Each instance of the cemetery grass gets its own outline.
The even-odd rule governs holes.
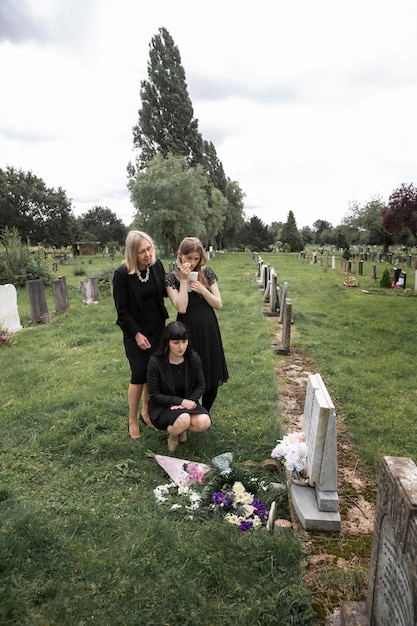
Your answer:
[[[272,624],[310,624],[313,613],[311,599],[302,571],[302,543],[295,532],[280,537],[263,530],[242,534],[222,520],[203,522],[195,518],[187,521],[160,509],[152,492],[157,485],[168,482],[168,477],[146,451],[167,455],[165,435],[142,427],[143,447],[130,442],[127,431],[127,390],[129,371],[106,276],[114,267],[100,256],[78,261],[88,276],[102,275],[99,304],[82,307],[79,281],[71,265],[59,268],[67,278],[70,309],[58,315],[53,313],[50,325],[31,324],[26,290],[18,290],[19,313],[24,329],[0,349],[1,391],[0,543],[0,623],[34,625],[78,625],[96,623],[106,626],[149,624],[159,625]],[[282,472],[261,466],[283,433],[273,355],[270,345],[274,331],[262,314],[259,292],[252,277],[253,263],[248,255],[218,255],[210,264],[219,276],[225,308],[218,314],[231,378],[221,389],[212,412],[213,426],[207,433],[189,436],[189,441],[178,449],[178,457],[210,463],[215,454],[233,452],[236,466],[253,468],[254,476],[274,473],[273,480],[283,480]],[[277,499],[280,517],[291,517],[287,496],[275,496],[265,493],[265,500]],[[51,288],[46,289],[49,312],[55,311]],[[170,306],[171,320],[176,317]]]
[[[341,260],[339,255],[335,269],[328,268],[324,257],[322,266],[293,255],[264,255],[262,259],[276,269],[281,286],[288,280],[288,296],[292,301],[292,315],[294,323],[291,333],[291,355],[278,358],[276,370],[279,382],[280,403],[285,416],[284,421],[287,430],[300,429],[308,373],[320,372],[336,408],[339,494],[342,527],[340,534],[332,536],[327,533],[306,533],[299,524],[297,530],[304,541],[306,579],[312,592],[317,616],[323,618],[338,607],[341,599],[358,601],[366,599],[375,502],[378,483],[379,467],[382,456],[405,456],[417,461],[417,424],[414,417],[414,410],[417,379],[413,366],[413,347],[416,339],[415,320],[416,294],[394,289],[381,289],[378,282],[386,264],[377,264],[377,281],[372,280],[372,263],[364,263],[364,276],[354,275],[360,285],[356,288],[346,288],[343,283],[347,275],[340,270]],[[413,284],[413,271],[402,268],[409,273],[408,280]]]

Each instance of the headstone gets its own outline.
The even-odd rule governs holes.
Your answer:
[[[50,318],[47,304],[44,284],[42,279],[34,279],[26,282],[26,287],[29,298],[31,316],[31,320],[34,322],[46,324],[50,322]]]
[[[270,309],[270,313],[275,316],[279,307],[278,300],[278,291],[277,293],[278,279],[277,275],[275,272],[271,272],[271,286]]]
[[[286,298],[283,307],[282,332],[282,336],[281,341],[276,341],[271,344],[271,346],[277,354],[290,354],[290,339],[292,319],[292,304],[290,299]]]
[[[279,319],[281,323],[283,321],[284,307],[284,303],[287,297],[288,283],[286,280],[283,285],[282,291],[280,294],[280,301],[279,305],[280,313]]]
[[[262,264],[260,276],[260,287],[265,293],[265,290],[268,284],[269,278],[268,269],[268,265],[264,264]]]
[[[82,298],[82,304],[85,305],[95,304],[99,302],[98,281],[98,277],[92,278],[86,278],[82,280],[80,284],[81,288]]]
[[[22,328],[18,311],[17,300],[17,294],[15,286],[12,284],[0,285],[0,330],[6,331],[8,333],[14,333],[20,331]]]
[[[370,626],[415,626],[417,621],[417,467],[412,459],[399,457],[383,457],[381,462],[376,507],[366,607],[366,623]]]
[[[337,490],[337,456],[336,433],[336,418],[335,409],[320,374],[309,375],[306,393],[302,427],[305,434],[308,451],[307,458],[307,471],[310,483],[314,488],[291,484],[291,494],[294,508],[303,527],[308,530],[320,530],[339,531],[341,520],[338,510],[339,506],[339,500]]]
[[[65,311],[70,308],[69,304],[66,280],[66,276],[61,276],[52,282],[55,304],[55,309],[57,313]]]

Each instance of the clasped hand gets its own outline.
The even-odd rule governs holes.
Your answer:
[[[192,410],[196,408],[197,407],[197,403],[191,400],[187,399],[183,399],[181,404],[179,405],[174,405],[169,408],[172,410],[179,409]]]

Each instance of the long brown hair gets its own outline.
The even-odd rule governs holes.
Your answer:
[[[207,259],[205,251],[203,245],[199,239],[195,237],[185,237],[181,242],[177,254],[177,261],[180,266],[182,263],[182,256],[186,256],[192,253],[196,253],[199,254],[200,258],[195,268],[195,271],[198,271],[198,279],[204,286],[208,287],[208,284],[205,275],[204,269],[203,269],[206,264]]]

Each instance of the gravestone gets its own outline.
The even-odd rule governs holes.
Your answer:
[[[18,311],[17,300],[17,294],[15,286],[12,284],[0,285],[0,330],[6,331],[8,333],[14,333],[20,331],[22,328]]]
[[[284,307],[285,306],[283,306],[287,296],[288,285],[288,281],[284,281],[282,291],[280,294],[280,299],[279,306],[280,314],[279,319],[281,323],[283,321]]]
[[[66,276],[61,276],[52,282],[55,304],[55,309],[57,313],[65,311],[70,308],[69,304],[66,280]]]
[[[339,531],[341,521],[339,511],[339,500],[337,490],[337,456],[336,433],[336,418],[335,409],[320,374],[309,375],[306,393],[302,427],[305,437],[308,451],[307,456],[307,471],[311,487],[291,484],[291,495],[294,508],[303,527],[307,530],[318,530]]]
[[[263,314],[270,316],[276,316],[279,307],[278,294],[279,287],[278,282],[278,278],[276,273],[272,267],[270,274],[270,279],[269,284],[264,294],[263,301],[265,302],[269,302],[269,306],[263,308]]]
[[[417,620],[417,467],[411,458],[384,457],[381,462],[375,518],[375,526],[373,538],[367,600],[367,611],[370,626],[416,626]]]
[[[86,278],[82,280],[80,284],[82,296],[82,304],[84,305],[97,304],[99,300],[98,283],[98,277],[92,278]]]
[[[26,287],[29,298],[31,317],[31,321],[39,323],[46,324],[50,322],[50,318],[46,298],[45,287],[42,279],[34,279],[26,282]]]
[[[282,337],[280,341],[276,341],[271,344],[271,346],[277,354],[290,354],[290,339],[292,319],[292,304],[290,299],[286,298],[283,307],[282,330]]]

